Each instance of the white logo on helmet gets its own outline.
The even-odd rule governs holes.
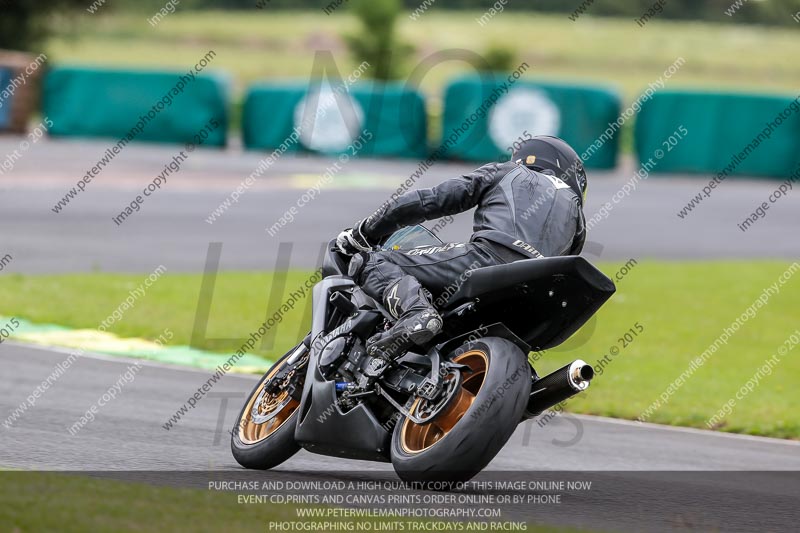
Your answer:
[[[556,189],[566,189],[571,187],[568,184],[559,178],[548,174],[543,174],[546,178],[550,180]]]

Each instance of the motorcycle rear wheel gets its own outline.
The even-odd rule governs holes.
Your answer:
[[[455,482],[469,480],[482,470],[498,453],[512,435],[522,416],[530,394],[531,382],[531,370],[526,355],[514,344],[504,338],[488,337],[472,343],[451,358],[454,362],[468,366],[470,370],[462,372],[461,388],[447,406],[433,421],[423,425],[418,425],[405,418],[396,425],[392,438],[391,459],[396,472],[402,480],[412,482]],[[410,410],[413,415],[420,409],[423,400],[417,399]]]
[[[231,448],[233,456],[240,465],[249,469],[269,469],[279,465],[295,454],[300,448],[295,440],[294,435],[300,402],[290,397],[285,389],[273,394],[264,392],[264,388],[277,373],[286,365],[289,357],[302,345],[298,345],[282,357],[265,375],[251,392],[243,408],[231,433]],[[307,361],[295,370],[301,380],[306,372]],[[254,418],[254,408],[258,402],[255,415],[269,420],[259,423]],[[302,380],[300,386],[302,390]]]

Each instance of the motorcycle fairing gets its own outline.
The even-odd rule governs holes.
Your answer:
[[[591,316],[613,295],[616,289],[612,281],[580,255],[557,257],[523,260],[501,265],[481,268],[470,271],[468,277],[448,301],[447,308],[453,309],[468,302],[475,302],[472,311],[453,316],[445,321],[445,327],[451,331],[468,331],[481,327],[479,317],[492,317],[493,321],[501,322],[533,349],[540,350],[555,347],[566,340],[588,321]]]
[[[380,423],[368,407],[362,403],[345,413],[341,412],[336,402],[335,381],[325,379],[319,369],[319,360],[323,346],[313,341],[297,425],[295,431],[295,438],[299,445],[314,453],[354,459],[389,462],[390,434]],[[351,290],[355,283],[349,278],[335,276],[321,280],[313,289],[312,339],[320,339],[324,334],[330,310],[329,296],[333,290]]]

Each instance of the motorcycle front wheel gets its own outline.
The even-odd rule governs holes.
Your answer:
[[[396,472],[402,480],[412,482],[456,482],[469,480],[482,470],[498,453],[512,435],[522,416],[530,394],[531,374],[526,354],[510,341],[500,338],[491,337],[478,340],[459,350],[450,360],[470,368],[461,372],[460,389],[455,392],[445,408],[427,424],[417,424],[406,418],[396,425],[392,438],[391,459]],[[409,411],[414,415],[425,410],[424,400],[418,398]]]
[[[302,343],[282,357],[265,375],[251,392],[243,408],[231,433],[231,448],[233,456],[241,466],[251,469],[269,469],[279,465],[299,451],[300,447],[296,442],[294,436],[300,401],[292,397],[284,387],[292,380],[296,380],[295,385],[302,391],[305,374],[308,362],[308,348]],[[289,362],[293,355],[295,361],[306,361],[297,365],[276,392],[268,392],[264,389]]]

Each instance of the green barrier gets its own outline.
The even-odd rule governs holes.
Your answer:
[[[451,158],[482,161],[509,159],[514,143],[534,135],[554,135],[562,138],[584,156],[586,166],[592,168],[614,168],[616,161],[619,141],[618,128],[609,128],[609,124],[616,121],[620,112],[620,98],[614,91],[601,88],[519,80],[511,85],[505,74],[476,76],[472,75],[456,79],[448,85],[445,92],[442,143],[449,147],[445,154]]]
[[[767,95],[723,94],[683,91],[659,92],[642,107],[636,122],[635,131],[636,153],[643,163],[653,158],[653,172],[711,173],[723,176],[736,175],[783,177],[790,175],[800,162],[800,101],[789,97]]]
[[[331,155],[401,157],[423,157],[426,153],[426,134],[427,122],[423,97],[416,91],[404,89],[401,84],[385,84],[374,82],[360,82],[345,91],[325,84],[309,89],[306,83],[263,83],[250,88],[245,99],[243,114],[243,140],[246,148],[257,150],[278,150],[282,152],[313,152]]]
[[[228,124],[227,95],[227,84],[219,77],[195,75],[194,79],[186,73],[104,70],[84,68],[58,68],[49,72],[45,78],[43,93],[43,112],[54,122],[49,134],[56,136],[100,137],[166,143],[197,143],[197,136],[208,136],[201,141],[204,146],[226,146]]]
[[[5,96],[8,92],[14,73],[12,69],[0,66],[0,130],[8,129],[11,125],[11,108],[13,95]]]

